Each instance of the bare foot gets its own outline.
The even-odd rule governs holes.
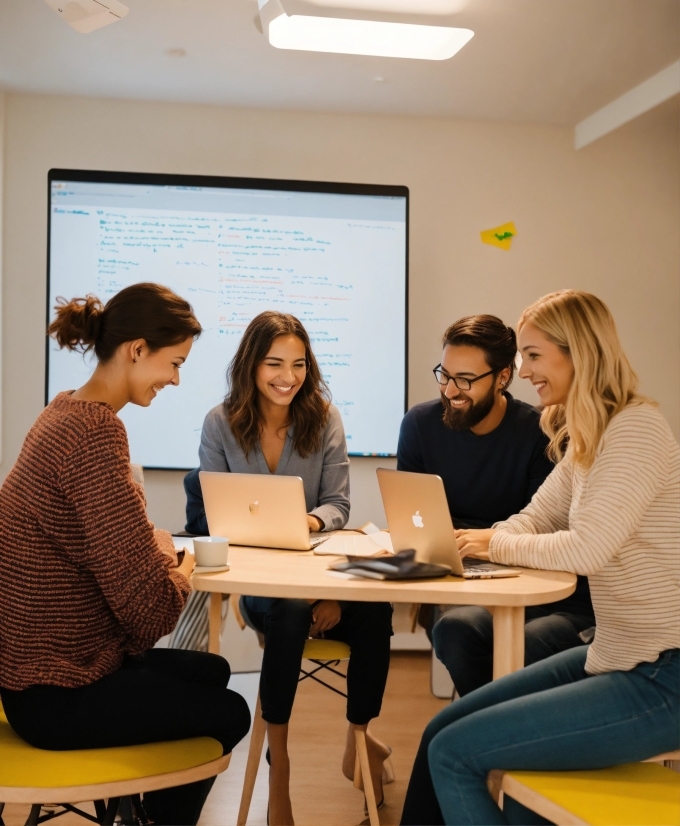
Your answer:
[[[369,763],[377,802],[379,805],[383,798],[382,785],[394,781],[393,773],[386,770],[385,762],[391,755],[391,748],[374,737],[366,731],[366,740]],[[356,757],[356,742],[354,732],[354,728],[351,724],[348,729],[346,748],[343,758],[342,767],[343,773],[349,780],[354,780],[354,776]],[[361,781],[358,788],[363,788]]]

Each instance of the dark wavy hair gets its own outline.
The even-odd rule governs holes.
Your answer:
[[[512,328],[505,325],[499,317],[485,314],[462,317],[449,327],[444,334],[442,342],[443,346],[471,346],[481,349],[484,353],[486,361],[490,369],[497,373],[506,368],[510,368],[510,375],[505,387],[509,387],[514,375],[517,346],[516,334]]]
[[[85,353],[93,349],[99,362],[104,363],[110,360],[119,346],[129,341],[144,339],[150,351],[154,352],[162,348],[178,344],[189,338],[197,338],[202,330],[190,304],[167,287],[152,282],[143,282],[125,288],[112,297],[105,305],[94,295],[68,300],[59,296],[55,309],[56,317],[48,327],[47,334],[55,338],[60,347]]]
[[[236,353],[229,365],[227,375],[229,391],[224,401],[224,408],[231,430],[246,456],[255,448],[259,441],[262,419],[257,403],[257,390],[255,380],[257,368],[267,355],[274,340],[281,336],[294,335],[304,343],[307,368],[304,382],[292,400],[289,409],[289,426],[293,426],[293,446],[300,456],[305,457],[318,451],[321,446],[321,433],[327,422],[330,399],[330,392],[323,378],[312,350],[308,334],[301,322],[293,315],[270,311],[265,311],[254,318],[246,328]]]

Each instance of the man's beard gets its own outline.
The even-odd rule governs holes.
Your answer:
[[[441,395],[443,407],[443,423],[450,429],[457,431],[461,431],[468,430],[480,423],[491,411],[494,405],[495,399],[495,389],[493,384],[487,395],[478,402],[474,402],[469,406],[462,410],[457,410],[446,397],[443,392]],[[463,397],[469,400],[469,397],[465,396]]]

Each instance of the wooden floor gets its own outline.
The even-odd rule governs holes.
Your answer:
[[[291,793],[297,826],[354,826],[367,821],[363,813],[363,795],[340,773],[346,733],[345,699],[307,679],[299,687],[291,724],[290,750],[292,767]],[[398,825],[411,766],[424,726],[447,703],[432,696],[430,692],[430,652],[393,652],[389,677],[381,715],[370,727],[377,737],[392,746],[396,781],[385,787],[386,806],[379,812],[382,826]],[[232,826],[236,821],[248,744],[247,738],[234,751],[230,768],[218,778],[205,806],[200,822],[201,826]],[[267,766],[262,759],[248,822],[249,826],[265,826],[267,802]],[[240,674],[233,677],[231,687],[243,694],[254,705],[258,674]],[[6,826],[23,826],[29,806],[7,805],[3,814]],[[87,822],[70,814],[55,820],[55,826],[82,826]]]

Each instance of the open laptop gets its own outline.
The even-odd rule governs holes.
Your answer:
[[[377,474],[383,503],[395,553],[402,550],[415,549],[417,561],[446,565],[452,569],[452,574],[470,579],[519,576],[521,570],[467,557],[461,560],[442,479],[436,475],[416,473],[379,468]]]
[[[301,477],[200,471],[199,476],[210,535],[228,537],[230,544],[293,550],[310,550],[329,536],[310,536],[303,483]]]

